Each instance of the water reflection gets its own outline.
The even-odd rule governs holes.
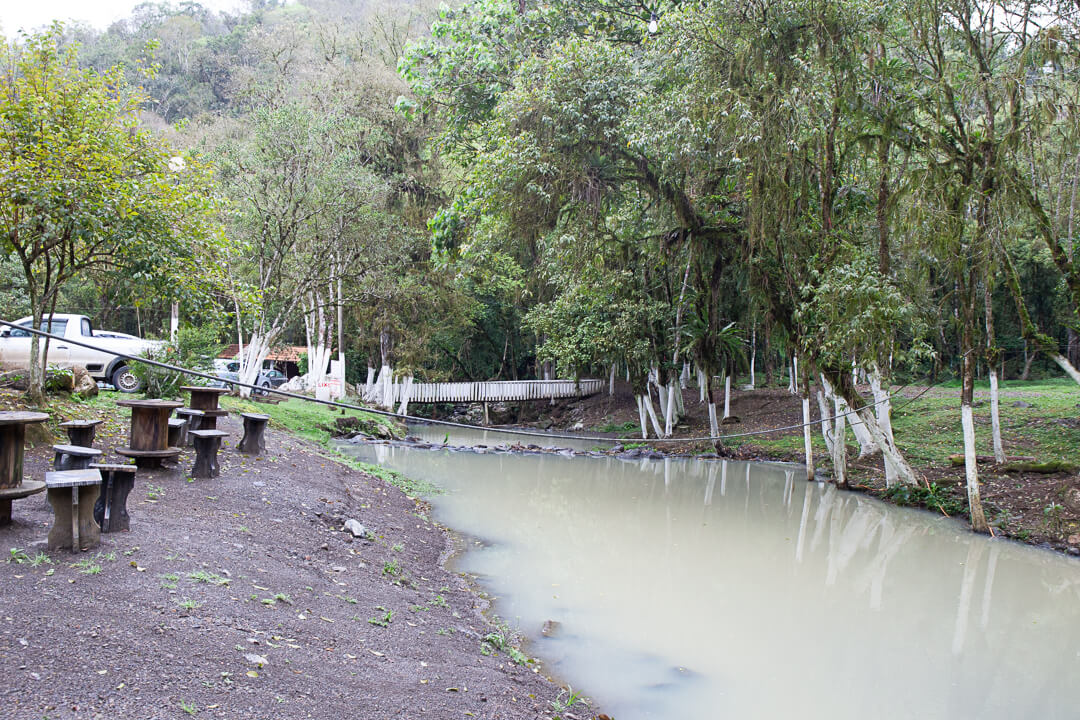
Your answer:
[[[462,560],[463,569],[481,574],[497,597],[496,612],[538,640],[531,649],[551,670],[592,695],[619,719],[704,717],[774,718],[786,715],[814,718],[916,717],[1075,717],[1080,693],[1072,679],[1080,659],[1080,564],[1050,553],[974,536],[947,518],[887,506],[866,497],[803,481],[791,468],[758,464],[458,453],[385,446],[354,446],[349,449],[449,490],[433,500],[440,522],[491,541]],[[545,620],[559,621],[562,634],[546,639],[538,633]]]

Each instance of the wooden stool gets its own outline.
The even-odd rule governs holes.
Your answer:
[[[258,455],[265,452],[264,432],[270,416],[266,415],[249,413],[240,413],[243,419],[244,435],[237,449],[243,454]]]
[[[102,492],[94,506],[94,518],[104,533],[129,530],[129,517],[126,507],[126,499],[133,488],[137,469],[135,465],[121,464],[91,464],[90,468],[100,471],[102,478]]]
[[[182,447],[190,447],[192,444],[192,439],[189,434],[193,430],[203,429],[201,423],[204,416],[204,411],[190,408],[181,408],[174,411],[179,419],[187,420],[187,428],[184,434],[184,439],[185,445]]]
[[[93,445],[96,433],[96,427],[104,421],[100,420],[72,420],[60,424],[60,427],[66,430],[70,444],[76,446],[91,448]]]
[[[91,463],[102,454],[101,450],[88,447],[73,445],[54,445],[54,470],[60,471],[79,470],[87,469]]]
[[[216,430],[196,430],[189,433],[192,438],[196,452],[196,458],[190,475],[195,478],[210,478],[217,477],[220,473],[217,458],[217,454],[220,447],[221,438],[227,436],[227,432]]]
[[[100,543],[100,528],[93,518],[93,508],[99,494],[102,480],[100,472],[95,469],[46,472],[47,499],[54,511],[54,524],[48,535],[48,548],[52,550],[69,547],[76,551],[96,546]]]
[[[187,419],[176,418],[168,420],[168,438],[167,442],[170,447],[186,447],[187,443]]]

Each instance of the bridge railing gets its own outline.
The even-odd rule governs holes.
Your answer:
[[[409,395],[409,403],[442,402],[485,402],[557,399],[588,396],[602,392],[605,381],[597,379],[584,379],[577,381],[569,380],[495,381],[480,382],[412,383]],[[395,383],[393,387],[394,402],[401,401],[405,385]]]

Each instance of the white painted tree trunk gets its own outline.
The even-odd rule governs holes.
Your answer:
[[[756,381],[755,378],[756,341],[756,327],[752,329],[750,361],[749,370],[750,377],[749,384],[749,390],[754,390]]]
[[[667,405],[665,415],[665,437],[670,437],[673,433],[674,427],[676,420],[676,411],[677,407],[675,398],[677,386],[677,382],[673,377],[667,387]]]
[[[1052,360],[1060,366],[1072,380],[1078,384],[1080,384],[1080,370],[1079,370],[1071,364],[1067,358],[1059,353],[1055,353],[1050,356]]]
[[[989,373],[991,401],[992,436],[993,450],[995,461],[999,464],[1004,464],[1006,460],[1002,442],[999,404],[998,368],[990,367]]]
[[[615,392],[616,363],[613,363],[611,367],[609,379],[609,396],[613,396]]]
[[[710,425],[710,434],[712,438],[717,438],[720,434],[719,425],[717,417],[717,409],[716,404],[710,402],[708,405],[708,413]]]
[[[916,485],[919,481],[919,477],[890,438],[887,438],[879,425],[877,420],[869,408],[863,407],[858,412],[865,426],[872,434],[876,443],[882,450],[883,454],[893,465],[897,473],[897,480],[905,484]]]
[[[680,389],[687,389],[687,384],[690,378],[690,362],[684,362],[682,368],[680,375]]]
[[[882,432],[887,439],[889,445],[896,446],[891,425],[891,402],[888,390],[882,387],[882,379],[880,371],[875,367],[869,372],[869,380],[875,404],[875,415]],[[890,453],[883,451],[883,455],[887,486],[890,486],[898,480],[898,472]]]
[[[833,402],[831,388],[822,378],[823,387],[818,389],[817,394],[818,403],[819,407],[821,431],[828,454],[831,456],[834,450],[833,442],[832,425],[830,406]]]
[[[405,380],[401,395],[401,400],[396,414],[403,415],[407,415],[408,405],[411,397],[412,387],[414,380],[413,376],[408,376]]]
[[[808,396],[804,396],[802,400],[803,414],[803,425],[804,451],[806,470],[806,478],[808,482],[814,480],[815,473],[812,444],[812,428],[810,416],[810,400]]]
[[[381,405],[385,387],[385,375],[387,370],[387,366],[383,365],[378,374],[373,386],[369,392],[368,401],[376,406]]]
[[[647,413],[651,421],[656,437],[663,437],[662,427],[659,422],[653,405],[651,399],[651,393],[647,392],[643,398]]]
[[[699,391],[699,403],[703,404],[706,402],[707,388],[707,375],[699,366],[697,369],[697,379]]]
[[[795,368],[796,361],[793,355],[789,368],[789,380],[788,391],[792,394],[797,394],[796,373],[796,366]]]
[[[962,424],[964,440],[965,473],[972,527],[977,531],[986,532],[988,527],[981,503],[981,498],[978,480],[973,411],[971,405],[967,403],[962,403]]]
[[[730,406],[731,384],[731,375],[725,375],[725,390],[723,414],[723,418],[726,419],[730,416]]]
[[[241,382],[253,385],[257,382],[259,372],[270,350],[272,343],[276,337],[276,333],[272,335],[260,335],[253,333],[244,352],[241,356],[238,378]],[[239,389],[241,397],[250,397],[252,391],[248,388],[242,387]]]
[[[370,402],[375,380],[375,368],[368,366],[365,386],[363,394],[363,400],[366,402]]]
[[[834,469],[834,482],[841,487],[847,487],[846,474],[846,416],[841,405],[841,399],[837,395],[835,399],[834,412],[835,416],[834,445],[832,457]]]
[[[677,424],[679,420],[686,415],[684,401],[683,388],[676,385],[676,384],[673,378],[669,386],[674,390],[675,410],[675,421]]]
[[[387,410],[392,410],[394,401],[394,385],[393,381],[394,373],[390,366],[384,366],[382,373],[384,383],[382,393],[382,407]]]
[[[852,410],[851,406],[842,398],[838,398],[840,405],[842,411],[849,415],[849,423],[860,447],[859,458],[865,457],[877,451],[878,447],[871,434],[862,420],[860,415]]]
[[[641,429],[642,439],[648,439],[647,426],[647,422],[646,411],[643,396],[641,395],[635,395],[635,399],[638,411],[640,425]]]

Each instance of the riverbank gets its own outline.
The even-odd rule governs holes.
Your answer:
[[[980,483],[986,513],[995,534],[1080,556],[1080,418],[1080,387],[1067,379],[1008,382],[1001,384],[1001,413],[1005,454],[1030,457],[1058,472],[1033,472],[1021,465],[996,466],[991,462],[980,462]],[[928,483],[919,489],[886,490],[881,453],[861,458],[853,437],[848,433],[849,479],[857,488],[898,504],[919,506],[967,521],[964,470],[949,459],[963,450],[959,411],[959,387],[945,386],[908,386],[895,389],[893,421],[898,446]],[[704,453],[716,451],[730,458],[804,462],[801,401],[782,387],[732,390],[731,414],[738,420],[721,426],[725,439],[715,448],[712,443],[686,442],[656,444],[671,453]],[[614,395],[603,394],[550,408],[537,423],[556,429],[639,437],[637,410],[628,386],[619,382]],[[694,388],[683,390],[687,415],[676,429],[675,438],[709,436],[707,410]],[[981,453],[992,456],[988,387],[976,386],[976,441]],[[814,426],[813,447],[817,471],[824,480],[832,476],[832,468],[818,424]],[[811,404],[812,420],[821,420],[816,402]]]
[[[100,717],[342,718],[431,717],[554,718],[563,691],[544,677],[540,666],[515,648],[511,630],[484,617],[487,604],[462,577],[443,567],[452,548],[447,531],[430,520],[426,503],[381,479],[328,458],[326,449],[271,425],[265,455],[249,459],[233,449],[241,434],[237,419],[228,418],[219,479],[193,481],[186,475],[193,453],[185,451],[176,470],[140,471],[130,500],[131,532],[103,535],[101,546],[89,552],[47,551],[43,543],[53,517],[43,494],[14,503],[14,524],[1,530],[7,562],[0,564],[0,580],[6,605],[0,624],[0,672],[9,680],[1,691],[7,718]],[[49,408],[55,415],[26,456],[25,474],[40,479],[51,462],[58,422],[73,417],[102,417],[97,446],[110,448],[124,443],[128,422],[110,394],[83,403],[57,399]],[[348,519],[364,524],[363,538],[342,529]],[[16,395],[2,395],[0,405],[17,405]],[[576,706],[577,717],[591,716]]]

